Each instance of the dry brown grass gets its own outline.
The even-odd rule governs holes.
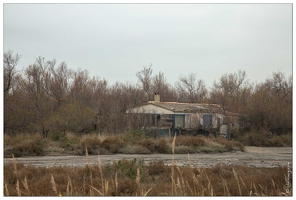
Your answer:
[[[154,161],[145,166],[143,161],[131,160],[122,160],[108,165],[102,166],[99,156],[97,166],[90,165],[88,154],[88,148],[85,149],[88,164],[84,167],[80,168],[60,167],[53,167],[49,168],[26,166],[15,162],[4,166],[4,195],[7,196],[148,196],[230,196],[292,196],[292,188],[287,188],[287,175],[288,171],[287,167],[267,168],[252,168],[241,166],[233,166],[217,165],[211,168],[205,169],[186,167],[175,166],[173,155],[172,166],[165,166],[162,161]],[[171,150],[174,156],[176,145],[176,137],[173,138],[171,146]],[[292,177],[288,183],[292,185]],[[188,154],[188,162],[190,165],[190,159]]]
[[[241,166],[233,166],[217,165],[211,168],[204,169],[188,167],[179,167],[174,165],[174,158],[171,166],[165,166],[162,161],[154,161],[146,165],[142,161],[136,160],[123,160],[107,165],[103,166],[98,156],[98,165],[90,165],[89,161],[85,167],[51,167],[51,168],[27,166],[15,162],[4,165],[4,195],[7,196],[147,196],[229,196],[292,196],[292,188],[287,192],[287,184],[286,179],[288,170],[287,167],[267,168],[253,168]],[[172,146],[172,151],[174,151],[175,145],[173,141]],[[288,182],[292,186],[292,177]],[[88,152],[86,148],[86,155],[88,159]],[[188,161],[190,164],[190,159],[188,155]]]
[[[13,137],[8,135],[4,135],[4,154],[9,156],[13,154],[17,157],[33,155],[31,156],[37,156],[44,155],[44,150],[45,144],[43,139],[41,135],[39,134],[19,134]]]
[[[236,137],[236,139],[242,143],[247,146],[253,146],[272,147],[281,147],[288,146],[292,147],[292,133],[282,134],[278,136],[277,136],[265,131],[261,130],[262,131],[251,131],[242,135]]]
[[[13,136],[4,135],[4,151],[5,157],[9,157],[13,154],[17,157],[25,156],[46,155],[72,154],[79,155],[85,155],[85,149],[87,146],[88,153],[93,155],[104,154],[112,154],[116,153],[133,154],[165,153],[172,154],[172,142],[173,138],[168,138],[154,139],[145,137],[142,132],[134,132],[121,134],[114,136],[91,134],[80,135],[69,132],[64,133],[54,133],[57,135],[45,139],[39,134],[21,134]],[[215,138],[200,136],[177,136],[175,142],[176,144],[174,153],[179,154],[206,152],[222,152],[235,150],[240,151],[244,151],[244,146],[240,143],[236,141],[230,141],[220,138]]]
[[[146,148],[152,153],[156,152],[156,142],[152,139],[145,139],[141,140],[138,144]]]
[[[205,141],[203,137],[201,136],[178,136],[176,139],[176,146],[185,146],[200,147],[205,145]]]
[[[90,137],[88,136],[87,138],[85,135],[81,138],[80,143],[80,148],[83,149],[87,148],[88,152],[91,154],[98,154],[99,152],[100,147],[102,146],[102,142],[101,141],[97,136],[93,135]]]
[[[231,141],[224,139],[226,138],[217,138],[213,141],[215,141],[220,144],[225,146],[228,151],[236,150],[237,151],[244,151],[244,145],[241,143],[232,139],[233,140],[229,140]]]

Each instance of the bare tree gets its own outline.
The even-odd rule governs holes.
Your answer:
[[[47,137],[49,131],[49,127],[47,127],[45,122],[47,118],[51,115],[53,111],[52,107],[53,101],[48,95],[47,86],[46,88],[47,83],[48,69],[52,68],[56,64],[56,60],[51,60],[45,61],[45,58],[41,57],[38,57],[34,64],[30,65],[25,71],[25,75],[26,81],[24,81],[24,91],[26,95],[30,102],[29,108],[32,109],[31,116],[34,120],[34,123],[30,124],[35,131],[40,131],[40,124],[41,126],[43,137]]]
[[[136,73],[136,75],[139,80],[141,84],[142,89],[144,90],[146,99],[148,102],[149,98],[149,95],[150,97],[152,93],[151,92],[151,76],[153,71],[152,68],[152,63],[149,67],[145,67],[144,65],[144,69],[139,72]]]
[[[178,101],[176,96],[178,95],[174,94],[174,90],[170,84],[168,84],[166,79],[164,75],[164,73],[160,72],[159,73],[155,75],[152,77],[151,86],[151,91],[153,91],[153,93],[157,93],[161,95],[161,101]]]
[[[246,102],[246,100],[242,98],[247,98],[247,92],[249,91],[248,80],[246,79],[246,75],[245,71],[240,71],[239,69],[238,73],[226,74],[222,75],[218,83],[215,81],[211,90],[210,95],[210,99],[212,103],[219,104],[221,107],[226,118],[227,127],[229,135],[229,138],[231,138],[231,119],[229,114],[229,110],[233,112],[238,111],[241,106],[246,106],[241,102]]]
[[[274,72],[272,78],[268,78],[264,83],[257,84],[252,95],[252,98],[250,98],[246,107],[246,111],[250,125],[257,130],[262,129],[269,131],[274,134],[281,134],[293,131],[292,130],[292,81],[291,76],[288,80],[282,72]]]
[[[200,79],[197,80],[196,75],[192,73],[191,73],[187,76],[180,76],[179,80],[176,84],[177,89],[179,94],[179,101],[193,103],[201,102],[205,99],[207,94],[207,90],[205,86],[204,81]]]
[[[48,95],[53,98],[58,102],[58,107],[62,105],[62,103],[67,101],[67,97],[70,91],[70,85],[73,72],[73,71],[67,68],[67,63],[63,62],[56,68],[55,69],[54,65],[51,65],[46,72],[45,77],[45,89]]]
[[[70,95],[71,101],[75,102],[73,101],[87,102],[88,100],[89,95],[88,94],[87,83],[89,79],[89,72],[86,70],[82,71],[79,69],[78,71],[73,73],[73,79],[74,79],[70,89]]]
[[[214,82],[209,94],[203,81],[199,79],[192,73],[187,76],[180,76],[174,87],[169,84],[162,72],[153,75],[152,65],[136,73],[138,84],[134,85],[130,83],[119,83],[109,86],[106,80],[98,77],[90,77],[87,70],[74,71],[68,68],[65,61],[56,66],[56,60],[46,60],[40,56],[35,62],[27,67],[22,71],[17,73],[16,68],[20,58],[19,54],[13,55],[13,51],[6,51],[3,58],[4,64],[4,132],[10,133],[19,132],[41,132],[46,138],[49,130],[60,131],[70,130],[76,132],[89,132],[94,130],[102,132],[118,133],[124,131],[128,121],[125,111],[130,108],[142,105],[143,95],[146,101],[150,100],[155,92],[160,93],[162,101],[199,102],[207,102],[220,105],[226,118],[225,122],[230,131],[231,115],[229,111],[244,114],[246,126],[258,129],[263,128],[276,134],[286,133],[292,130],[292,76],[288,78],[281,72],[276,72],[264,82],[254,86],[248,83],[245,71],[222,75],[219,80]],[[138,122],[143,121],[144,118],[130,118],[133,123],[138,126]]]
[[[14,77],[16,73],[15,67],[16,67],[21,57],[21,56],[17,54],[13,56],[13,51],[9,50],[5,52],[4,53],[3,57],[4,69],[4,98],[6,97],[12,87],[13,83]]]
[[[292,77],[290,77],[287,81],[285,75],[283,72],[277,71],[279,72],[273,72],[273,77],[269,79],[266,80],[265,85],[272,90],[273,94],[274,94],[281,99],[283,99],[287,97],[290,92],[291,94],[292,84]]]

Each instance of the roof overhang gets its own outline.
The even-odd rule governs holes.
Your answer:
[[[145,104],[147,105],[140,106],[133,108],[127,110],[126,113],[131,113],[148,114],[174,114],[174,112],[170,110],[156,105],[150,104]]]
[[[235,116],[239,116],[239,114],[238,113],[234,113],[228,112],[229,111],[223,112],[223,111],[219,105],[213,104],[191,104],[187,103],[165,102],[161,103],[149,102],[148,103],[141,106],[136,107],[126,110],[126,113],[145,114],[182,114],[203,113],[214,113],[224,115]],[[185,107],[183,106],[181,105],[185,105]]]

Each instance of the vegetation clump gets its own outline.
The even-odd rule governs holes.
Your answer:
[[[4,164],[4,196],[292,196],[292,187],[287,188],[287,185],[292,185],[292,178],[287,179],[287,167],[265,168],[257,168],[241,166],[235,166],[217,165],[210,168],[204,168],[180,167],[173,164],[169,166],[164,165],[163,161],[152,161],[147,164],[140,160],[133,159],[128,161],[124,159],[105,165],[87,165],[83,167],[43,167],[25,166],[19,163]]]
[[[30,135],[28,134],[23,134],[19,136],[10,136],[6,135],[4,141],[4,153],[5,157],[11,157],[12,153],[16,157],[42,155],[58,155],[62,154],[67,155],[84,155],[87,149],[88,153],[93,155],[104,154],[114,154],[118,153],[125,154],[141,154],[164,153],[171,154],[172,152],[171,138],[164,138],[154,139],[146,137],[141,133],[130,132],[111,136],[106,135],[90,134],[80,135],[69,132],[58,137],[60,139],[50,137],[45,139],[39,134]],[[242,143],[233,140],[229,141],[223,138],[219,138],[200,136],[176,136],[174,153],[181,154],[207,152],[245,151]]]
[[[262,131],[252,131],[242,134],[238,136],[236,134],[235,140],[242,143],[243,145],[248,146],[268,147],[277,147],[292,146],[292,133],[283,134],[279,135],[275,135],[271,133],[266,132],[261,130]]]

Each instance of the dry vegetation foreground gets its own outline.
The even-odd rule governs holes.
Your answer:
[[[142,160],[146,163],[156,160],[162,160],[166,165],[170,165],[172,158],[173,138],[166,138],[154,139],[145,137],[141,132],[129,132],[113,136],[105,136],[94,134],[89,134],[81,136],[71,133],[51,135],[49,138],[42,138],[40,134],[21,134],[12,136],[4,135],[4,149],[5,163],[12,161],[11,156],[17,157],[17,161],[25,164],[49,167],[52,166],[84,166],[87,162],[85,155],[87,149],[91,164],[97,164],[98,153],[103,164],[109,164],[122,159],[133,159]],[[174,154],[175,164],[179,166],[188,166],[188,159],[187,154],[190,154],[191,165],[195,167],[201,167],[203,168],[215,166],[216,164],[235,165],[242,165],[254,167],[269,167],[286,166],[288,162],[292,162],[292,147],[282,147],[278,148],[274,147],[246,147],[241,143],[234,140],[228,141],[222,138],[198,136],[177,136],[174,142]]]
[[[210,168],[202,168],[189,166],[183,167],[175,165],[174,158],[171,162],[171,166],[166,166],[162,160],[156,161],[152,161],[146,164],[141,160],[118,160],[110,164],[102,165],[99,158],[96,165],[91,165],[90,162],[82,167],[40,167],[29,165],[25,165],[14,162],[4,165],[4,195],[7,196],[163,196],[265,196],[292,196],[292,169],[290,165],[282,167],[268,168],[259,168],[240,166],[228,166],[220,164]]]
[[[86,156],[48,156],[20,158],[4,158],[4,196],[11,196],[131,196],[245,196],[292,196],[292,147],[276,148],[269,148],[247,147],[245,152],[235,151],[223,153],[219,152],[190,154],[174,154],[175,149],[178,145],[178,138],[173,138],[171,146],[172,154],[157,154],[135,155],[129,154],[99,155],[89,155],[86,148]],[[264,163],[279,162],[271,166]],[[52,164],[46,164],[45,160]],[[253,162],[255,165],[247,165]]]
[[[55,134],[51,134],[49,138],[44,138],[39,134],[19,134],[11,136],[6,134],[4,137],[4,157],[11,157],[12,153],[16,157],[32,156],[59,155],[85,155],[85,149],[91,155],[132,154],[152,154],[159,153],[172,154],[172,138],[163,138],[155,139],[146,137],[144,133],[139,131],[131,131],[122,134],[114,135],[116,136],[108,135],[89,134],[83,135],[75,134],[70,132],[63,134],[59,133]],[[175,143],[174,152],[176,154],[198,153],[203,152],[214,152],[244,151],[244,144],[234,140],[228,141],[224,138],[220,138],[199,136],[178,136]]]

